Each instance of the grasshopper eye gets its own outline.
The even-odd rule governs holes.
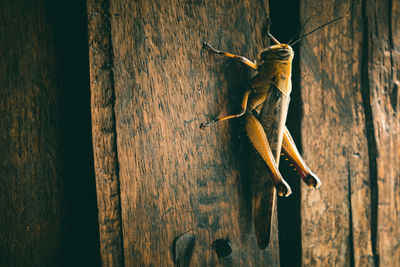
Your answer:
[[[282,58],[285,58],[289,56],[290,55],[290,51],[287,49],[282,49],[277,51],[277,55]]]

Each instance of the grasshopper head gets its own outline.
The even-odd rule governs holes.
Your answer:
[[[275,44],[264,49],[261,52],[258,56],[258,62],[262,61],[262,62],[270,60],[288,61],[291,62],[294,56],[294,52],[292,48],[289,44],[282,44],[273,36],[269,33],[268,32],[268,36]]]
[[[263,49],[259,55],[259,60],[264,61],[272,60],[287,61],[292,61],[292,60],[294,56],[294,52],[291,46],[287,44],[276,44]]]

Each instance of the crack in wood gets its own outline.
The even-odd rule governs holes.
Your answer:
[[[349,217],[349,237],[350,257],[350,267],[354,267],[355,266],[354,245],[353,224],[353,220],[352,201],[351,199],[352,195],[352,187],[351,174],[350,159],[348,159],[347,162],[347,168],[348,188],[348,197]]]
[[[362,5],[363,35],[361,65],[361,89],[362,101],[364,110],[366,127],[366,132],[368,147],[369,167],[370,189],[371,213],[371,238],[372,250],[374,261],[374,266],[379,267],[379,254],[377,246],[378,224],[378,182],[377,159],[377,145],[375,137],[374,120],[371,102],[371,92],[369,74],[369,63],[370,43],[369,37],[370,31],[369,26],[369,22],[367,14],[367,5],[366,0],[362,0]]]

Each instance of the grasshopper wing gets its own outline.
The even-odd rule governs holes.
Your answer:
[[[274,209],[276,200],[275,198],[276,192],[272,182],[272,173],[266,166],[265,162],[256,161],[253,170],[252,179],[253,183],[252,187],[253,196],[252,200],[253,218],[254,227],[259,247],[263,249],[268,246],[270,239],[270,235]],[[269,142],[270,147],[278,166],[281,150],[283,134],[290,98],[288,95],[284,95],[280,90],[273,85],[271,85],[268,91],[265,103],[258,117],[260,122]]]
[[[263,184],[263,189],[259,188],[257,190],[256,195],[253,195],[252,203],[253,207],[253,218],[255,233],[259,248],[263,249],[267,247],[270,241],[271,237],[271,229],[274,209],[276,201],[276,191],[273,186],[272,182]],[[265,180],[268,181],[268,179]]]

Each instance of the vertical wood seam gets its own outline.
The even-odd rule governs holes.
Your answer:
[[[398,111],[398,101],[397,97],[398,89],[395,89],[396,83],[395,71],[396,67],[395,63],[394,62],[394,57],[393,52],[395,48],[394,46],[393,31],[392,23],[393,19],[393,0],[388,0],[389,11],[388,14],[388,35],[389,41],[388,39],[389,44],[390,60],[391,66],[390,71],[391,73],[390,78],[388,82],[389,88],[393,88],[394,90],[390,90],[390,99],[393,109],[397,114]]]
[[[114,72],[114,58],[112,37],[111,24],[110,4],[110,0],[106,0],[105,13],[105,19],[104,23],[107,28],[108,37],[110,45],[108,49],[110,65],[109,66],[111,84],[112,100],[111,104],[112,108],[112,118],[111,116],[112,124],[112,130],[114,142],[113,150],[115,151],[115,163],[114,163],[116,175],[116,180],[118,195],[117,194],[118,201],[118,205],[120,226],[119,230],[120,234],[121,263],[121,266],[125,266],[124,257],[124,248],[123,228],[122,212],[121,199],[120,182],[119,175],[119,164],[117,136],[116,122],[115,107],[115,102],[116,98],[115,95]]]
[[[349,238],[350,258],[350,267],[354,267],[355,265],[354,245],[354,238],[353,225],[354,227],[353,221],[353,217],[352,202],[351,197],[352,199],[352,187],[350,162],[350,158],[347,161],[347,168],[348,188],[348,197],[349,217]]]
[[[377,149],[377,144],[375,136],[374,121],[371,102],[371,92],[369,74],[369,65],[370,35],[369,37],[370,30],[368,25],[369,21],[368,22],[367,5],[366,0],[362,0],[362,23],[363,31],[362,36],[363,40],[362,45],[361,70],[361,93],[366,125],[365,132],[366,130],[368,152],[369,164],[370,197],[371,205],[371,238],[372,252],[374,260],[374,266],[379,267],[379,254],[377,245],[378,241],[377,239],[378,225],[378,194]]]
[[[116,154],[115,168],[116,174],[116,179],[118,194],[118,203],[120,226],[120,237],[121,241],[120,245],[121,251],[121,265],[125,266],[125,257],[123,228],[122,211],[121,195],[120,186],[120,178],[119,173],[120,167],[118,153],[118,149],[116,120],[115,103],[116,98],[115,96],[114,71],[115,62],[114,64],[113,42],[112,33],[111,26],[112,28],[111,21],[110,4],[110,0],[106,0],[106,15],[105,22],[108,29],[108,37],[110,45],[109,48],[110,64],[110,68],[112,99],[112,120],[113,124],[112,126],[113,130],[114,142],[114,150]]]
[[[394,61],[393,57],[394,43],[393,37],[392,20],[393,4],[393,0],[388,0],[389,11],[388,14],[388,29],[389,45],[390,51],[389,49],[390,54],[391,72],[391,78],[393,78],[394,70]],[[391,80],[389,80],[389,87],[391,87],[393,81]]]
[[[281,266],[300,266],[302,262],[301,217],[301,185],[298,174],[287,164],[282,163],[278,165],[281,173],[290,184],[293,194],[287,199],[278,198],[277,202],[279,241],[279,248],[280,262]],[[298,149],[302,150],[302,140],[300,128],[303,117],[303,107],[301,101],[300,70],[300,51],[301,45],[294,46],[295,55],[292,64],[292,91],[290,97],[290,103],[286,123],[285,123],[296,142]],[[272,34],[281,42],[286,42],[292,38],[294,33],[299,32],[300,16],[300,3],[292,4],[292,8],[297,11],[291,11],[283,17],[282,16],[285,5],[278,1],[270,1],[269,5],[270,13]],[[299,210],[294,213],[293,210]]]

